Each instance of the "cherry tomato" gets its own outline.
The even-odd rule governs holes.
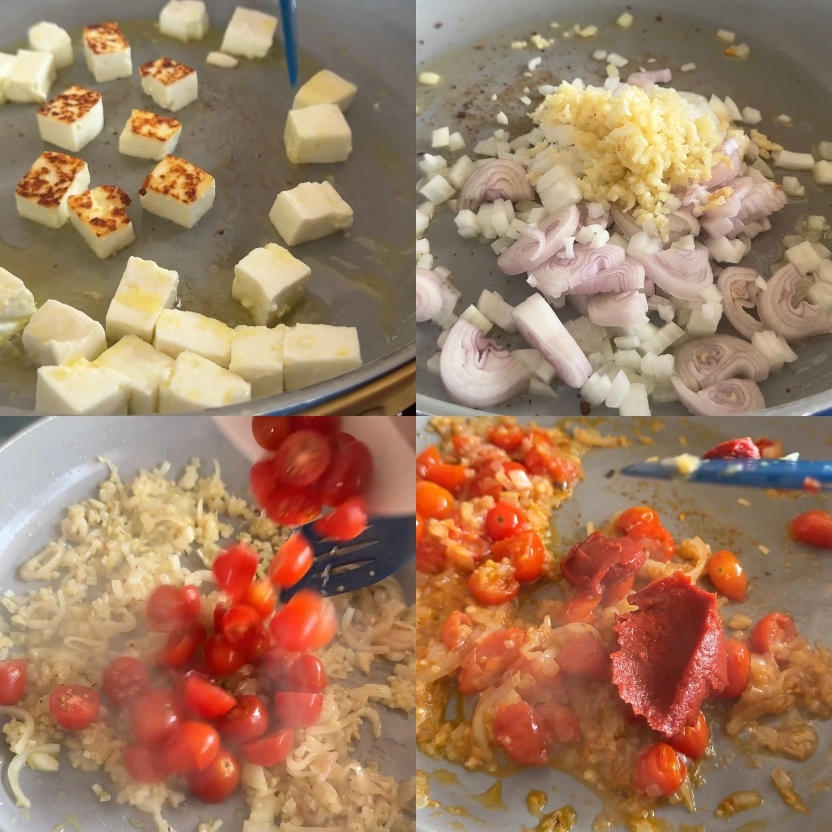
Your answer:
[[[320,693],[306,693],[294,691],[282,691],[275,694],[275,713],[282,727],[295,729],[308,728],[316,723],[322,710],[323,698]]]
[[[591,635],[578,635],[565,646],[557,656],[557,662],[561,671],[567,674],[583,676],[600,681],[608,681],[610,674],[610,661],[608,653],[602,643]]]
[[[241,775],[240,765],[232,753],[225,749],[220,749],[214,758],[205,768],[188,773],[188,785],[191,792],[198,798],[206,803],[220,803],[228,799],[235,791],[240,783]]]
[[[238,602],[245,596],[256,573],[259,557],[256,551],[246,544],[235,544],[218,555],[213,562],[213,572],[220,588],[228,594],[234,604]]]
[[[228,675],[237,671],[246,663],[246,657],[244,651],[233,647],[221,634],[216,634],[206,641],[204,651],[205,664],[211,673],[218,676]]]
[[[519,584],[515,577],[514,568],[510,565],[488,560],[475,568],[470,576],[468,584],[469,591],[479,603],[486,605],[498,605],[513,600],[519,592]]]
[[[223,619],[221,633],[232,647],[241,648],[245,642],[248,632],[261,621],[257,610],[245,604],[235,604],[228,612]]]
[[[514,578],[520,583],[529,583],[538,579],[542,574],[546,560],[546,551],[541,539],[535,531],[529,530],[497,542],[492,546],[492,557],[496,560],[509,559],[514,569]]]
[[[266,450],[275,451],[292,430],[291,417],[254,416],[252,420],[252,433],[255,440],[260,447]]]
[[[188,629],[177,632],[169,633],[167,644],[159,653],[158,661],[162,666],[173,669],[183,667],[193,658],[199,648],[206,641],[206,630],[201,624],[192,624]]]
[[[501,424],[490,428],[488,432],[488,440],[494,445],[506,451],[511,452],[517,450],[520,446],[525,438],[525,434],[521,426]]]
[[[187,619],[188,601],[179,588],[169,585],[162,585],[155,588],[147,599],[145,606],[145,615],[149,629],[156,632],[172,632],[180,629]]]
[[[273,647],[264,654],[260,668],[261,674],[275,686],[283,688],[286,686],[286,680],[291,666],[297,658],[298,654],[289,652],[280,648]]]
[[[532,706],[523,701],[512,704],[501,703],[496,709],[492,728],[494,740],[501,745],[508,755],[515,761],[523,765],[545,765],[548,761],[548,756],[546,732],[540,724]]]
[[[657,743],[648,747],[637,760],[634,781],[635,787],[646,791],[649,796],[654,797],[662,795],[669,795],[676,791],[683,782],[687,772],[686,764],[679,754],[667,743]]]
[[[297,531],[291,535],[285,543],[281,546],[271,563],[268,571],[269,577],[273,583],[280,587],[291,587],[300,581],[311,567],[314,556],[311,544],[302,531]]]
[[[757,459],[761,457],[760,449],[750,437],[730,440],[719,444],[702,455],[702,459],[725,459],[744,458]]]
[[[348,499],[328,514],[316,521],[313,527],[314,531],[322,537],[341,542],[353,540],[365,531],[367,527],[367,514],[366,503],[362,495],[358,495]]]
[[[600,597],[587,592],[582,592],[570,597],[563,606],[560,617],[563,623],[589,622],[594,619],[594,612],[600,601]]]
[[[313,521],[320,515],[323,504],[317,484],[306,488],[297,488],[283,484],[278,484],[270,495],[268,501],[264,506],[269,517],[277,524],[287,526],[301,526]]]
[[[255,740],[262,736],[267,731],[269,723],[269,715],[266,703],[256,695],[242,695],[237,697],[236,703],[232,709],[216,722],[216,726],[222,736],[227,740],[237,743],[247,743]]]
[[[739,560],[730,552],[726,550],[720,550],[711,557],[707,565],[708,575],[718,591],[730,599],[741,603],[746,600],[747,579],[743,568]]]
[[[549,743],[576,744],[581,740],[580,722],[574,712],[568,708],[555,702],[547,702],[534,706],[535,714],[545,730]]]
[[[675,552],[675,543],[671,534],[662,526],[658,523],[641,522],[634,525],[627,531],[627,536],[640,543],[648,558],[664,562],[669,561]]]
[[[220,738],[215,728],[205,722],[187,721],[179,724],[166,740],[162,749],[162,760],[169,773],[187,773],[201,770],[210,764],[220,751]]]
[[[215,684],[198,676],[191,676],[185,683],[183,694],[184,703],[190,714],[201,719],[212,720],[225,715],[235,706],[236,702],[234,696]]]
[[[332,434],[340,431],[342,420],[340,416],[291,416],[291,426],[293,431],[309,430],[316,431],[323,434]]]
[[[160,783],[164,782],[168,774],[159,755],[158,750],[138,745],[130,745],[125,748],[123,756],[125,768],[132,779],[137,782],[146,783]]]
[[[447,559],[447,550],[445,544],[432,535],[428,535],[419,543],[417,543],[416,556],[416,567],[418,571],[427,574],[437,574],[443,571],[446,565]]]
[[[739,698],[747,686],[750,673],[750,652],[746,645],[736,639],[728,638],[724,640],[727,659],[727,684],[719,696],[727,698]]]
[[[332,462],[320,481],[321,498],[324,505],[336,507],[352,496],[365,493],[371,480],[374,468],[372,455],[367,445],[360,441],[356,440],[342,445],[335,451]]]
[[[98,695],[92,688],[80,685],[71,684],[57,687],[51,694],[49,698],[49,708],[54,719],[63,729],[76,731],[87,727],[95,721],[99,713],[100,703]]]
[[[697,760],[704,756],[707,749],[709,738],[709,731],[707,723],[703,714],[699,712],[693,725],[684,727],[680,732],[672,737],[668,738],[667,742],[672,748],[693,760]]]
[[[128,705],[137,697],[147,692],[150,688],[150,674],[144,663],[135,657],[121,656],[108,664],[103,673],[102,686],[104,695],[117,707],[124,707]]]
[[[284,761],[292,749],[294,735],[292,729],[284,729],[267,735],[260,739],[242,746],[243,755],[249,762],[266,767],[272,767],[278,765]]]
[[[261,620],[266,619],[271,615],[275,608],[276,599],[273,585],[269,579],[257,579],[252,582],[244,599],[244,604],[254,609],[257,613]]]
[[[804,513],[795,518],[791,523],[790,528],[792,536],[800,542],[823,549],[832,549],[832,515],[825,511],[816,509]]]
[[[458,679],[458,691],[464,695],[479,693],[486,688],[498,683],[506,671],[514,665],[520,655],[520,650],[527,636],[522,629],[514,627],[504,630],[499,630],[484,637],[463,659]]]
[[[221,603],[217,603],[214,609],[213,616],[213,627],[216,632],[221,632],[222,627],[222,623],[226,614],[227,614],[230,608],[228,605]]]
[[[184,603],[184,612],[186,619],[197,621],[201,615],[202,603],[202,596],[198,586],[192,585],[187,585],[180,588],[180,592]]]
[[[271,646],[271,637],[267,628],[262,623],[258,623],[247,632],[242,647],[246,662],[257,663],[268,650]]]
[[[301,430],[289,435],[278,448],[274,458],[275,470],[279,481],[294,488],[302,488],[310,485],[323,475],[331,461],[332,452],[326,437],[316,431],[310,430]]]
[[[444,519],[450,516],[456,508],[456,500],[448,490],[434,483],[425,480],[417,482],[416,488],[416,499],[417,511],[423,518],[436,519]]]
[[[25,691],[27,675],[27,662],[23,660],[7,660],[0,662],[0,705],[7,706],[16,704],[20,699]]]
[[[249,487],[258,506],[266,509],[277,484],[276,476],[274,468],[273,459],[270,457],[256,461],[249,472]]]
[[[524,512],[514,504],[506,502],[497,502],[494,507],[489,510],[486,516],[485,526],[486,532],[492,540],[497,541],[513,536],[524,529],[528,521]]]
[[[417,513],[416,518],[415,536],[417,545],[423,541],[425,533],[425,526],[424,522],[421,517]]]
[[[305,654],[298,657],[289,669],[287,676],[287,686],[289,690],[307,693],[320,693],[328,686],[328,678],[322,661],[317,657],[310,654]]]
[[[298,652],[315,651],[328,645],[337,632],[338,620],[332,602],[313,590],[305,589],[299,591],[282,607],[278,610],[269,625],[274,645],[289,652]]]
[[[471,633],[473,623],[470,617],[465,613],[458,610],[454,610],[450,614],[443,627],[441,638],[444,645],[450,650],[454,650],[461,646]]]
[[[427,471],[431,466],[443,463],[442,455],[437,446],[433,445],[422,450],[417,457],[417,477],[425,478]]]
[[[533,447],[524,455],[523,464],[533,474],[545,476],[554,482],[561,484],[564,488],[573,484],[579,477],[581,469],[580,463],[558,455],[554,449],[549,450]]]
[[[340,430],[328,435],[328,440],[334,457],[340,449],[353,442],[357,441],[353,435]]]
[[[760,654],[770,653],[779,663],[787,658],[790,644],[797,637],[797,630],[793,619],[790,615],[780,612],[773,612],[760,619],[752,631],[750,638],[750,646],[753,651]]]
[[[426,479],[445,488],[453,494],[458,495],[473,477],[475,473],[473,469],[463,465],[457,465],[440,463],[429,467],[425,475]]]
[[[615,523],[615,528],[620,531],[626,533],[634,526],[641,523],[660,523],[660,519],[658,513],[652,508],[645,506],[636,506],[627,509],[620,514]]]
[[[169,689],[158,688],[150,690],[143,696],[134,701],[130,710],[131,728],[133,736],[138,744],[156,748],[176,729],[179,722],[179,716],[173,691]]]

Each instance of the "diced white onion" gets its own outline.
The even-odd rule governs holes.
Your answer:
[[[807,171],[812,169],[815,161],[811,153],[798,153],[786,150],[776,150],[772,152],[772,157],[776,166],[783,169],[798,171]]]

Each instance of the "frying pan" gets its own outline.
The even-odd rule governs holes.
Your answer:
[[[415,357],[412,244],[413,65],[413,8],[404,0],[304,0],[299,7],[302,82],[324,66],[355,82],[360,90],[348,113],[355,147],[348,162],[338,165],[290,166],[282,145],[283,128],[292,100],[279,34],[270,55],[262,61],[242,61],[233,71],[206,66],[205,55],[218,47],[237,0],[207,0],[212,29],[204,41],[185,44],[159,34],[154,25],[165,0],[139,0],[116,4],[103,0],[67,3],[60,0],[0,0],[0,52],[22,44],[28,27],[39,20],[51,20],[71,31],[75,49],[76,65],[60,72],[52,91],[53,96],[75,82],[104,93],[105,125],[103,133],[78,155],[89,163],[94,184],[118,184],[134,198],[130,210],[138,240],[106,261],[99,261],[69,224],[57,232],[18,218],[13,195],[17,182],[44,148],[37,130],[34,105],[8,104],[0,107],[0,264],[26,282],[39,305],[51,297],[75,306],[102,323],[129,256],[137,255],[179,272],[181,307],[217,318],[232,326],[253,323],[245,309],[230,298],[234,265],[253,249],[280,240],[267,217],[277,193],[304,181],[330,178],[355,211],[355,224],[348,235],[335,235],[291,249],[312,268],[307,298],[289,320],[358,327],[364,367],[349,374],[304,389],[223,410],[240,413],[288,412],[316,407],[400,370]],[[138,65],[164,55],[198,69],[201,97],[177,114],[185,129],[176,153],[209,171],[217,180],[217,199],[211,212],[191,231],[142,212],[137,190],[154,163],[119,155],[117,139],[132,108],[153,105],[138,83]],[[97,85],[84,65],[79,38],[84,24],[118,19],[133,47],[133,78]],[[34,410],[35,370],[22,356],[19,337],[0,348],[0,407],[26,411]],[[247,0],[243,5],[278,15],[276,0]]]
[[[739,105],[760,108],[764,118],[757,128],[790,150],[806,151],[832,136],[832,66],[829,61],[827,33],[832,22],[832,6],[822,0],[783,3],[776,0],[739,0],[731,3],[709,0],[681,4],[649,0],[626,3],[607,0],[563,0],[555,4],[539,0],[517,3],[468,0],[417,0],[417,66],[441,74],[441,84],[418,89],[417,147],[420,153],[430,149],[430,130],[446,125],[463,133],[471,155],[475,144],[498,128],[495,118],[501,109],[508,117],[512,138],[528,131],[533,124],[522,115],[542,101],[536,87],[581,77],[589,83],[602,84],[606,65],[590,58],[594,50],[615,51],[631,60],[622,74],[640,66],[673,69],[673,86],[704,94],[730,95]],[[482,288],[500,292],[512,306],[531,294],[524,275],[510,277],[503,275],[489,246],[459,237],[448,209],[443,209],[429,231],[431,250],[439,264],[454,271],[453,282],[463,293],[460,310],[477,301]],[[832,365],[825,359],[832,349],[832,338],[825,336],[798,350],[799,359],[761,385],[769,412],[787,415],[806,415],[832,408]],[[771,217],[773,229],[757,238],[742,265],[756,266],[767,277],[769,264],[781,258],[783,235],[794,233],[797,221],[809,214],[832,216],[832,191],[813,185],[809,176],[805,200],[795,201]],[[451,413],[453,403],[439,377],[424,370],[441,330],[428,322],[417,327],[419,409],[426,413]],[[577,390],[557,385],[558,399],[520,396],[493,411],[531,418],[542,415],[578,415]],[[601,29],[594,38],[558,39],[547,51],[512,51],[509,44],[538,32],[550,38],[552,20],[564,28],[594,24]],[[747,61],[726,59],[715,33],[721,28],[737,32],[737,40],[752,47]],[[654,414],[688,413],[682,405],[650,405]],[[626,6],[636,21],[627,31],[614,23]],[[532,77],[523,77],[527,62],[538,55],[543,61]],[[517,336],[497,340],[513,348],[528,346]],[[773,119],[782,112],[792,117],[792,126],[781,125]],[[523,87],[530,87],[531,107],[520,104]],[[695,62],[696,71],[679,73],[680,65]]]
[[[181,472],[191,457],[199,457],[209,471],[216,459],[230,491],[245,497],[250,464],[209,418],[160,416],[125,419],[92,417],[56,417],[36,422],[11,438],[0,451],[0,587],[22,592],[23,586],[16,579],[18,565],[60,534],[60,522],[68,505],[97,494],[97,486],[109,475],[106,466],[97,459],[103,454],[116,464],[125,480],[168,460],[174,473]],[[115,795],[105,773],[87,774],[74,770],[64,754],[57,774],[39,774],[24,767],[21,777],[23,788],[33,803],[30,810],[17,809],[4,784],[0,789],[0,831],[5,832],[23,828],[46,832],[97,832],[101,830],[156,829],[149,816],[115,802],[99,803],[90,786],[96,782]],[[378,761],[383,771],[401,780],[414,776],[413,721],[402,713],[380,708],[383,735],[377,740],[363,731],[355,759]],[[224,819],[223,832],[241,832],[243,799],[239,796],[224,803],[210,806],[194,800],[178,810],[164,809],[163,814],[177,832],[195,832],[200,818]],[[412,564],[397,574],[407,597],[414,597],[414,572]],[[6,745],[2,743],[0,776],[11,758]],[[360,673],[343,684],[361,685],[369,680]],[[384,669],[379,666],[371,681],[384,682]],[[5,421],[0,419],[0,437],[6,437]]]
[[[739,556],[749,576],[749,601],[726,608],[744,612],[755,620],[762,614],[778,609],[791,613],[806,636],[832,646],[832,620],[820,611],[829,607],[832,561],[827,554],[786,540],[785,525],[798,514],[811,508],[829,508],[828,496],[770,499],[757,489],[661,482],[634,481],[608,472],[650,456],[673,456],[682,452],[701,453],[719,442],[738,436],[782,438],[788,451],[798,451],[804,459],[830,459],[828,420],[822,418],[792,419],[755,417],[701,418],[668,418],[657,432],[651,419],[614,418],[587,423],[608,435],[624,435],[635,439],[629,448],[595,449],[583,459],[587,480],[578,485],[574,497],[554,513],[554,522],[562,550],[586,535],[586,523],[601,527],[614,513],[636,504],[653,506],[676,539],[699,535],[715,549],[727,548]],[[733,748],[721,730],[714,730],[717,761],[706,764],[706,787],[694,790],[698,811],[694,816],[681,807],[662,807],[656,814],[678,828],[724,829],[729,832],[769,829],[826,832],[832,812],[832,792],[809,789],[811,785],[832,776],[832,763],[826,753],[832,736],[832,722],[813,722],[820,738],[817,753],[804,764],[762,755],[760,768],[752,768],[735,747],[730,762],[721,756]],[[418,832],[453,832],[462,818],[466,832],[535,829],[537,821],[526,810],[526,797],[530,789],[539,789],[548,795],[547,813],[570,803],[578,815],[573,832],[588,832],[601,804],[597,797],[579,781],[549,768],[527,768],[502,779],[502,811],[496,801],[482,796],[496,782],[492,776],[417,754],[417,768],[430,774],[430,796],[439,806],[417,810]],[[738,814],[728,822],[714,820],[712,813],[720,800],[739,789],[758,789],[765,799],[761,807]],[[797,815],[784,805],[770,783],[770,772],[780,764],[792,775],[798,793],[807,800],[812,816]],[[426,430],[428,419],[417,418],[418,448],[436,442],[436,435]],[[650,436],[655,444],[644,446],[636,436]],[[770,548],[770,555],[762,555],[757,546]],[[736,503],[741,498],[751,503],[747,507]]]

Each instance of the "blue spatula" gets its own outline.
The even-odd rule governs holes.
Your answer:
[[[284,39],[285,54],[290,83],[293,89],[297,86],[299,70],[297,15],[296,0],[280,0],[281,20]]]

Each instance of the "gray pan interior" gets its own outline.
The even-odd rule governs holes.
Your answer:
[[[249,465],[208,418],[138,417],[131,419],[88,417],[55,417],[28,427],[0,447],[0,588],[21,591],[24,585],[16,580],[17,568],[23,560],[60,535],[60,522],[68,505],[97,494],[97,485],[109,476],[106,468],[97,458],[103,454],[116,464],[125,480],[168,459],[174,472],[180,472],[191,457],[200,457],[205,472],[213,469],[213,459],[220,463],[222,476],[232,492],[246,496]],[[99,803],[90,786],[100,782],[107,790],[110,779],[104,773],[86,774],[72,769],[64,754],[58,774],[36,773],[24,767],[21,782],[33,805],[29,811],[16,808],[6,786],[5,768],[11,758],[4,742],[0,754],[0,831],[30,829],[36,832],[96,832],[103,829],[156,829],[149,816],[115,802]],[[381,707],[382,737],[375,741],[369,731],[364,732],[355,757],[360,760],[378,760],[383,770],[401,780],[414,776],[413,723],[410,717]],[[243,799],[239,796],[221,805],[208,805],[192,799],[180,810],[164,810],[163,815],[177,832],[195,832],[201,818],[224,819],[223,831],[239,832],[246,817]],[[397,574],[407,595],[413,597],[415,572],[412,564]],[[362,684],[366,678],[359,673],[345,684]],[[372,679],[384,682],[383,668],[377,668]]]
[[[832,70],[828,58],[828,33],[832,24],[832,5],[822,0],[741,0],[729,3],[711,0],[685,4],[638,0],[627,5],[636,19],[629,31],[615,25],[626,4],[607,0],[564,0],[555,4],[539,0],[519,4],[470,0],[417,0],[417,67],[437,71],[444,79],[436,87],[418,87],[417,145],[420,152],[429,151],[432,128],[447,125],[464,133],[470,155],[476,142],[497,130],[496,113],[505,111],[513,138],[533,126],[524,115],[542,101],[536,87],[578,77],[600,84],[605,76],[605,64],[590,58],[595,49],[614,50],[630,59],[623,75],[654,57],[654,68],[671,67],[676,87],[705,94],[730,95],[741,108],[747,105],[760,109],[764,119],[757,128],[789,149],[806,151],[832,136]],[[530,294],[524,275],[503,276],[489,246],[459,237],[447,208],[432,225],[428,236],[438,263],[454,271],[453,282],[463,293],[460,309],[476,302],[483,287],[500,292],[513,305]],[[787,415],[807,415],[832,407],[832,364],[826,361],[832,342],[828,335],[799,350],[799,359],[761,385],[768,408]],[[772,217],[772,230],[758,237],[743,264],[757,266],[767,277],[769,264],[780,258],[782,235],[794,232],[796,222],[812,212],[832,217],[832,191],[815,186],[809,177],[806,200],[794,201]],[[440,329],[426,322],[417,328],[419,409],[426,413],[446,413],[452,403],[439,378],[423,370],[432,354]],[[578,414],[579,404],[576,391],[558,384],[559,399],[520,396],[494,411],[525,417]],[[563,29],[578,23],[599,25],[600,31],[594,38],[561,39],[545,51],[511,51],[509,44],[538,32],[549,38],[551,21],[558,21]],[[749,60],[740,62],[723,57],[714,32],[719,28],[732,30],[752,48]],[[528,61],[537,54],[543,61],[531,78],[523,76]],[[654,413],[687,413],[680,404],[653,406]],[[513,348],[526,346],[518,336],[497,339]],[[773,120],[780,112],[792,116],[793,124],[787,127]],[[518,100],[528,85],[533,106],[525,108]],[[678,73],[679,66],[694,61],[698,69],[689,73]],[[563,313],[575,314],[568,303]]]
[[[94,184],[116,183],[133,197],[130,212],[138,240],[104,262],[97,259],[69,224],[56,232],[16,216],[14,186],[46,146],[38,135],[34,105],[0,105],[0,264],[25,281],[40,305],[50,297],[75,306],[102,322],[128,258],[137,255],[179,272],[181,307],[215,317],[230,325],[253,323],[245,309],[230,298],[234,265],[256,247],[281,240],[267,218],[277,193],[304,181],[330,180],[356,212],[352,230],[291,249],[313,269],[306,299],[290,320],[358,327],[364,367],[344,376],[298,391],[227,410],[233,412],[289,411],[321,403],[392,371],[414,357],[412,248],[413,60],[413,11],[407,0],[307,0],[299,4],[302,82],[324,66],[356,82],[360,91],[348,113],[355,150],[344,164],[293,166],[286,159],[282,139],[286,114],[294,97],[286,73],[280,28],[270,55],[263,61],[243,61],[232,71],[205,65],[205,55],[218,47],[236,0],[207,0],[213,29],[203,42],[184,44],[160,34],[154,26],[165,0],[62,2],[58,0],[0,0],[0,52],[21,44],[30,25],[42,19],[58,22],[73,34],[76,64],[60,73],[51,93],[56,94],[75,82],[104,94],[105,124],[104,133],[78,154],[89,163]],[[198,69],[200,99],[178,113],[184,132],[176,153],[209,171],[218,181],[214,209],[190,231],[143,212],[137,190],[155,163],[119,155],[118,137],[132,108],[153,108],[138,83],[138,65],[163,55]],[[80,45],[81,26],[101,20],[118,19],[133,47],[133,78],[97,85],[85,67]],[[19,336],[0,349],[0,407],[34,410],[35,371],[21,353]],[[242,4],[278,15],[278,0],[253,0]]]
[[[737,436],[782,438],[789,451],[798,451],[806,459],[830,459],[830,428],[825,418],[795,420],[746,417],[731,419],[664,419],[664,428],[656,434],[649,419],[605,419],[599,427],[604,434],[651,436],[656,444],[645,446],[636,441],[628,449],[594,450],[584,458],[586,481],[578,485],[574,497],[555,514],[555,525],[564,547],[585,536],[586,523],[603,524],[612,514],[636,503],[654,506],[675,537],[700,535],[715,549],[728,548],[740,557],[749,575],[749,601],[727,606],[754,617],[779,608],[792,614],[806,636],[832,646],[832,624],[825,612],[831,600],[832,560],[826,555],[786,540],[785,525],[801,511],[830,506],[826,497],[768,498],[761,491],[731,487],[641,482],[604,474],[651,455],[668,456],[684,451],[700,453],[720,441]],[[798,829],[804,832],[827,832],[832,814],[832,792],[811,790],[810,785],[829,779],[832,768],[827,752],[832,734],[832,722],[816,722],[820,740],[817,753],[804,764],[762,756],[760,768],[751,768],[735,750],[730,761],[706,764],[706,788],[694,791],[699,811],[693,816],[681,807],[663,807],[657,814],[679,828],[679,824],[703,824],[706,831],[751,832]],[[579,818],[572,832],[588,832],[601,804],[597,797],[578,781],[551,769],[528,768],[502,780],[503,810],[493,808],[493,802],[480,797],[495,781],[491,776],[417,754],[418,769],[437,773],[430,777],[432,798],[440,804],[440,808],[419,810],[417,820],[419,832],[453,832],[461,815],[466,832],[535,828],[536,822],[524,805],[530,788],[548,793],[547,812],[571,803]],[[793,776],[797,790],[807,801],[813,815],[804,818],[785,807],[770,783],[770,772],[780,764]],[[720,800],[738,789],[760,789],[765,801],[759,809],[740,813],[729,821],[717,821],[712,814]],[[427,419],[418,419],[419,448],[435,441],[435,435],[426,431]],[[732,748],[720,731],[714,742],[719,758]],[[772,551],[763,557],[757,547],[762,543]],[[747,508],[737,504],[740,497],[752,503]],[[677,519],[681,511],[688,513],[684,523]]]

